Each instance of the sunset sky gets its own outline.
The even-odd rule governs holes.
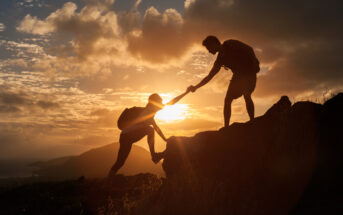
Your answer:
[[[215,35],[222,41],[229,39],[238,39],[252,46],[261,63],[261,70],[258,74],[257,85],[253,95],[257,116],[262,114],[283,95],[288,95],[292,102],[303,100],[321,102],[333,94],[343,90],[343,2],[336,0],[325,0],[282,1],[268,0],[261,1],[245,0],[79,0],[74,1],[58,0],[0,0],[0,159],[31,158],[47,158],[80,153],[91,148],[118,141],[119,131],[116,126],[117,117],[125,107],[144,106],[150,93],[160,93],[165,102],[184,92],[188,86],[197,84],[209,71],[215,59],[201,44],[206,35]],[[180,114],[174,121],[160,117],[157,121],[167,137],[174,135],[193,135],[200,131],[217,129],[223,126],[223,101],[232,72],[222,69],[212,81],[194,93],[189,94],[179,102]],[[243,98],[234,101],[231,122],[244,122],[248,119]],[[164,150],[165,144],[156,135],[157,150]],[[146,139],[137,144],[147,148]]]

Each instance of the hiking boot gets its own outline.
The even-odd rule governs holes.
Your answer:
[[[154,153],[152,156],[152,161],[156,164],[163,158],[164,158],[165,153],[163,152],[159,152],[161,153]]]

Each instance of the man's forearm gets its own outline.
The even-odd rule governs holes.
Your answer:
[[[156,127],[155,129],[156,131],[162,139],[166,141],[166,138],[159,127]]]
[[[161,130],[159,134],[161,138],[165,141],[167,141],[167,140],[163,133],[162,134]]]
[[[208,83],[219,71],[220,70],[220,66],[219,66],[216,64],[215,63],[209,74],[204,78],[203,79],[200,83],[199,83],[194,87],[197,89]]]
[[[195,87],[197,89],[208,83],[211,79],[213,77],[206,76],[202,81],[198,83]]]
[[[173,105],[183,98],[186,94],[188,94],[189,91],[186,91],[186,92],[176,97],[167,103],[167,105]]]

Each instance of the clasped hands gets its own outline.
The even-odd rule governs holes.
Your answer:
[[[195,92],[197,88],[195,86],[191,85],[187,88],[187,89],[185,93],[183,95],[179,95],[182,96],[183,98],[183,96],[191,91],[191,92]],[[175,136],[171,136],[171,137],[163,139],[165,140],[163,141],[168,142],[171,138],[175,138]]]
[[[194,86],[192,85],[187,88],[188,93],[189,91],[194,92],[195,92],[197,88]]]

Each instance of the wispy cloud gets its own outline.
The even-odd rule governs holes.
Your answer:
[[[46,7],[50,6],[43,0],[19,0],[15,2],[18,7],[31,8],[37,7],[39,8]]]
[[[0,32],[4,31],[6,28],[6,26],[2,23],[0,23]]]

